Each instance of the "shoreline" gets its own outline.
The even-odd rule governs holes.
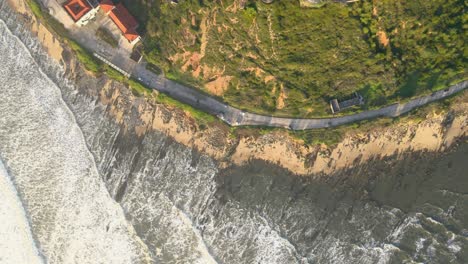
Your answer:
[[[157,130],[169,136],[179,143],[208,155],[218,161],[222,169],[232,164],[243,165],[257,159],[278,165],[298,175],[327,174],[346,169],[371,160],[394,156],[398,159],[401,154],[413,151],[441,152],[446,150],[459,138],[467,137],[468,129],[468,95],[466,91],[459,94],[448,110],[438,113],[434,110],[425,116],[423,121],[406,120],[398,123],[391,123],[385,127],[374,127],[368,131],[351,131],[344,136],[343,140],[334,146],[319,144],[308,146],[302,141],[294,138],[285,129],[252,134],[238,135],[233,137],[229,127],[224,124],[214,124],[202,129],[196,123],[194,119],[178,108],[161,104],[150,98],[137,97],[125,86],[104,76],[91,76],[83,69],[69,49],[41,24],[36,21],[33,17],[30,31],[36,35],[49,55],[66,69],[66,77],[75,83],[76,90],[84,95],[95,97],[97,102],[106,107],[106,114],[121,126],[126,133],[140,137],[153,130]],[[18,1],[6,0],[17,12],[32,17],[32,15],[24,1]],[[85,87],[80,82],[87,77],[102,85],[99,87]]]

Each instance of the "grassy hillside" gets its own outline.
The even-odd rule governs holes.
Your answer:
[[[297,0],[277,0],[271,4],[265,4],[260,1],[248,0],[191,1],[182,0],[176,5],[164,0],[124,0],[127,6],[139,18],[145,32],[145,57],[152,63],[161,67],[170,78],[177,79],[216,95],[232,105],[255,112],[306,117],[329,115],[328,101],[333,97],[343,98],[358,90],[365,96],[367,103],[364,108],[376,107],[393,101],[438,89],[449,83],[466,77],[466,20],[464,1],[458,0],[365,0],[349,5],[329,3],[320,8],[302,8]]]

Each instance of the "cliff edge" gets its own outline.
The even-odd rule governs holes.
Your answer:
[[[119,124],[126,134],[137,137],[144,137],[146,133],[156,130],[165,133],[177,142],[199,151],[216,159],[222,168],[232,164],[241,165],[253,160],[261,160],[276,164],[299,175],[307,175],[314,174],[325,175],[376,159],[392,156],[397,157],[412,151],[433,152],[442,152],[460,140],[465,140],[468,129],[468,95],[467,91],[450,99],[450,104],[445,104],[443,108],[439,102],[418,111],[418,118],[413,118],[411,114],[398,120],[378,120],[373,124],[351,126],[340,128],[343,134],[342,140],[334,144],[307,144],[302,140],[292,136],[289,131],[282,129],[268,130],[241,128],[235,131],[222,122],[210,122],[200,125],[190,114],[178,108],[158,103],[155,99],[156,90],[150,95],[145,97],[135,96],[128,87],[103,75],[96,76],[86,71],[77,60],[70,49],[43,25],[37,21],[23,0],[18,1],[8,0],[9,4],[19,13],[30,18],[30,30],[40,41],[50,56],[64,67],[66,78],[73,81],[77,92],[85,96],[92,97],[106,109],[106,114]],[[322,133],[332,133],[332,130],[327,130]]]

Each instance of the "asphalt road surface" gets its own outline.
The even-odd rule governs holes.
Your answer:
[[[361,113],[338,117],[326,118],[312,118],[308,119],[275,117],[245,112],[236,108],[230,106],[198,90],[174,82],[147,70],[144,63],[137,64],[129,58],[129,53],[120,48],[113,48],[106,44],[97,40],[94,32],[107,18],[101,17],[86,27],[80,28],[75,27],[71,24],[69,25],[76,41],[91,51],[103,57],[125,72],[131,73],[132,76],[151,88],[167,94],[175,99],[216,116],[223,120],[231,126],[257,126],[280,127],[296,130],[315,129],[333,127],[358,121],[385,116],[390,117],[395,117],[431,102],[445,98],[463,90],[468,86],[468,81],[463,81],[444,90],[433,93],[433,94],[413,99],[405,103],[398,103],[378,109],[365,111]],[[66,20],[67,15],[63,9],[56,7],[57,13],[50,13],[60,21]],[[47,1],[43,0],[43,4],[51,9],[57,4],[53,1]]]
[[[430,95],[415,98],[405,103],[398,103],[374,110],[370,110],[355,114],[345,116],[329,118],[312,118],[308,119],[275,117],[246,112],[230,106],[194,89],[185,86],[157,75],[147,70],[140,64],[133,71],[132,76],[151,88],[167,94],[175,99],[192,106],[193,107],[217,116],[232,126],[262,126],[287,128],[293,130],[300,130],[326,128],[333,127],[358,121],[380,117],[396,117],[408,112],[416,108],[447,97],[466,89],[468,85],[468,80],[454,85],[444,90],[435,92]]]

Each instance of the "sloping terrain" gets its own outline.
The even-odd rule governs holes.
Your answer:
[[[466,60],[463,55],[465,37],[463,26],[465,5],[461,0],[397,1],[384,0],[376,1],[366,0],[348,4],[328,3],[320,8],[302,8],[299,1],[275,1],[271,4],[250,0],[196,1],[179,1],[175,4],[169,1],[125,0],[126,4],[142,23],[141,30],[146,33],[145,43],[146,59],[164,69],[168,77],[202,89],[235,106],[255,112],[306,117],[329,115],[328,101],[332,98],[344,99],[356,91],[362,92],[366,100],[365,109],[387,104],[396,100],[439,89],[451,82],[466,78]]]

